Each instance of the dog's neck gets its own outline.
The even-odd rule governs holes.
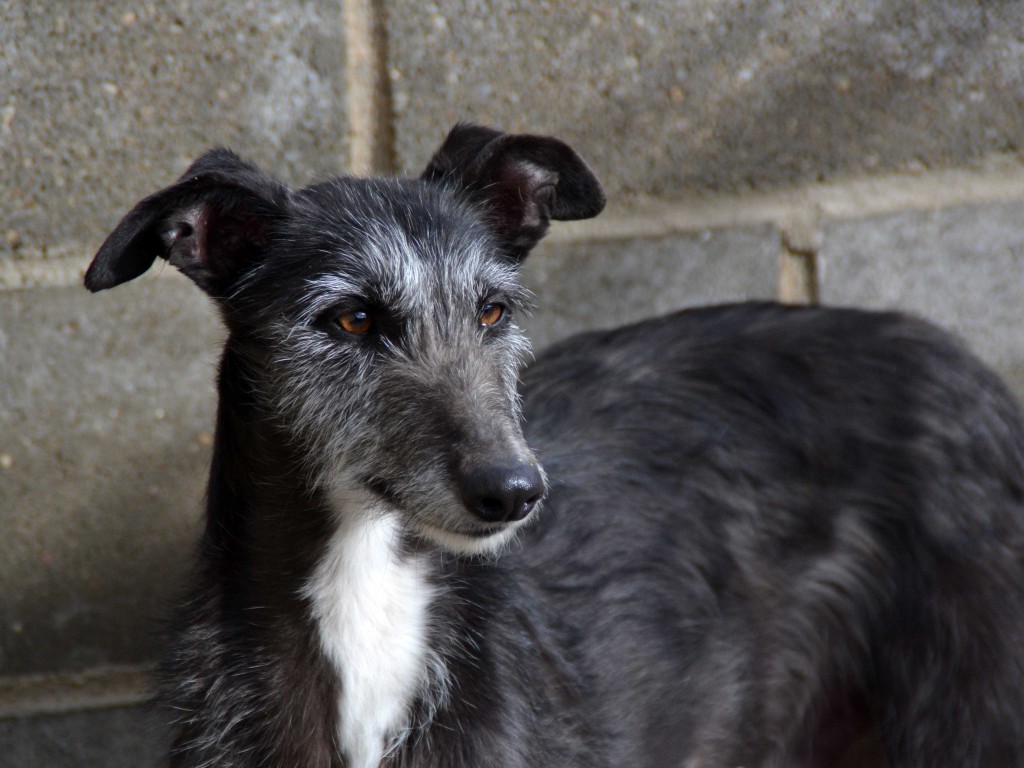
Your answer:
[[[242,385],[226,357],[221,378],[221,401],[208,501],[207,539],[217,557],[214,566],[231,572],[243,587],[234,598],[241,604],[277,614],[276,621],[307,628],[309,646],[323,655],[336,680],[308,682],[333,691],[334,711],[327,713],[335,749],[344,754],[348,768],[377,768],[417,723],[412,713],[431,709],[440,700],[446,687],[443,661],[430,647],[430,606],[437,592],[430,570],[436,560],[429,552],[404,550],[398,513],[367,489],[311,487],[292,446],[280,435],[271,434],[273,422],[236,390]],[[292,650],[280,648],[281,656]]]
[[[402,553],[400,528],[396,514],[366,492],[333,492],[331,498],[337,517],[337,526],[304,592],[310,603],[324,652],[339,677],[338,728],[339,745],[351,768],[376,768],[389,751],[399,745],[412,727],[411,712],[416,698],[429,695],[444,681],[437,679],[436,671],[443,666],[429,648],[430,607],[435,595],[427,555]]]

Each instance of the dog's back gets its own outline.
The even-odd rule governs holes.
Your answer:
[[[570,339],[541,358],[524,374],[526,433],[554,480],[540,525],[525,534],[521,557],[545,594],[557,595],[559,618],[575,632],[573,651],[586,660],[613,744],[628,745],[611,764],[668,765],[685,753],[699,765],[827,765],[872,728],[881,736],[890,765],[1014,765],[1024,759],[1024,567],[1024,426],[1019,409],[997,379],[943,332],[900,315],[754,304],[689,311],[629,328]]]

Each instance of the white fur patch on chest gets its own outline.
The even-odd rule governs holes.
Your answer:
[[[426,563],[416,557],[403,559],[399,552],[399,526],[394,515],[385,510],[353,506],[349,497],[340,505],[339,524],[305,591],[318,626],[322,648],[338,674],[341,688],[339,703],[339,744],[351,768],[378,768],[389,744],[409,727],[409,709],[416,694],[427,684],[429,609],[434,591],[428,580]]]

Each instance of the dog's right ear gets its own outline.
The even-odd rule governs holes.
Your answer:
[[[99,249],[85,275],[85,286],[93,292],[113,287],[142,275],[159,256],[178,268],[211,296],[221,297],[246,268],[258,260],[268,241],[274,224],[283,216],[289,189],[227,149],[214,149],[201,156],[175,184],[142,200],[122,220]]]

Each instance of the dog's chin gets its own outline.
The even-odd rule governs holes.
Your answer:
[[[477,555],[498,554],[506,549],[513,540],[517,529],[528,521],[525,520],[479,531],[454,531],[422,522],[416,526],[416,531],[421,538],[455,555]]]

